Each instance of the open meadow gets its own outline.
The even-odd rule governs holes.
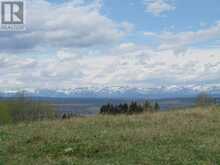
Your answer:
[[[26,164],[33,165],[51,164],[58,165],[102,165],[106,164],[113,165],[150,165],[154,164],[185,165],[216,165],[220,164],[220,108],[216,107],[210,107],[208,108],[197,108],[178,111],[173,111],[153,113],[147,113],[135,115],[119,115],[115,116],[107,115],[100,115],[89,117],[74,118],[67,120],[45,121],[2,126],[0,128],[0,165],[22,165]]]

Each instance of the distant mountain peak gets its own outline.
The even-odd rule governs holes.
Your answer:
[[[121,98],[125,97],[126,98],[151,98],[184,97],[189,97],[194,96],[203,91],[206,91],[214,95],[219,95],[220,97],[220,86],[216,85],[212,86],[197,86],[193,85],[185,86],[179,86],[173,85],[171,86],[162,86],[155,88],[143,88],[123,86],[101,87],[82,87],[71,89],[61,89],[57,90],[45,89],[38,89],[40,90],[32,89],[26,89],[24,90],[26,94],[31,96],[52,97],[102,97]],[[4,90],[0,91],[0,96],[12,96],[19,92],[18,90]]]

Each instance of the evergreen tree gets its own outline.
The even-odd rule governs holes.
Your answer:
[[[151,112],[153,108],[152,107],[152,106],[150,102],[146,100],[144,104],[144,111],[149,112]]]
[[[127,103],[123,104],[115,105],[111,104],[103,105],[100,109],[100,113],[103,114],[110,114],[114,115],[119,114],[131,114],[140,113],[144,112],[144,111],[147,107],[148,111],[149,109],[153,109],[150,103],[149,102],[145,102],[145,104],[143,107],[142,105],[137,103],[138,102],[132,102],[129,106]]]
[[[157,111],[161,110],[160,109],[160,106],[157,101],[154,106],[154,110]]]

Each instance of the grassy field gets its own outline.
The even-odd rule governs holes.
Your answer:
[[[30,124],[11,125],[0,127],[0,165],[33,165],[37,164],[42,165],[46,164],[63,165],[142,165],[164,164],[175,165],[220,165],[220,108],[211,107],[207,109],[196,108],[191,110],[181,111],[175,111],[129,116],[100,116],[84,118],[79,118],[63,121],[57,121],[37,122]]]

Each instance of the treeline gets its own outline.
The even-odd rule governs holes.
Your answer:
[[[17,94],[17,96],[13,98],[6,100],[4,100],[0,101],[0,125],[4,124],[13,123],[24,122],[37,121],[47,119],[52,119],[56,117],[55,107],[51,104],[46,102],[38,101],[35,100],[28,97],[25,97],[25,95],[21,93],[22,94]]]
[[[124,104],[115,105],[111,104],[103,105],[100,110],[100,113],[103,114],[109,114],[113,115],[120,114],[136,114],[146,112],[156,112],[160,110],[160,105],[156,102],[153,104],[146,100],[144,104],[138,104],[137,102],[133,102],[129,104],[126,103]]]

